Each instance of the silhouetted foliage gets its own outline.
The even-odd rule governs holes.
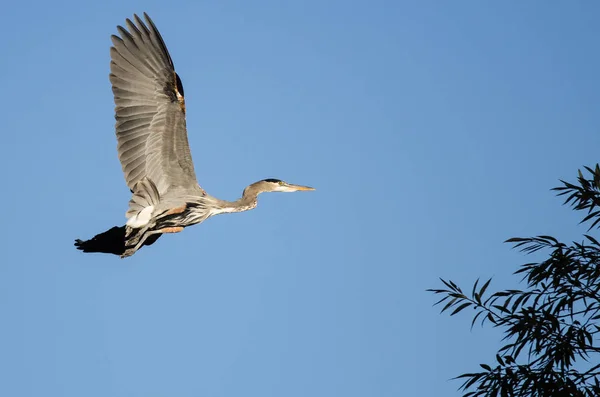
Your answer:
[[[489,293],[490,279],[483,283],[477,280],[467,294],[454,282],[442,279],[445,288],[428,290],[443,297],[436,304],[443,304],[442,312],[448,312],[452,316],[469,307],[475,308],[471,326],[478,322],[503,329],[505,344],[498,351],[493,364],[479,364],[483,371],[463,374],[455,378],[463,380],[460,390],[464,392],[463,396],[526,396],[530,397],[571,396],[600,397],[600,350],[598,346],[600,331],[600,243],[589,234],[585,234],[581,243],[565,244],[550,236],[523,238],[512,238],[506,241],[528,254],[545,249],[550,254],[543,262],[523,264],[514,274],[520,275],[527,286],[524,290],[507,290]],[[589,231],[600,226],[600,166],[593,168],[585,167],[591,178],[587,180],[579,170],[578,186],[561,180],[562,186],[553,189],[575,210],[587,213],[580,223],[590,223]]]

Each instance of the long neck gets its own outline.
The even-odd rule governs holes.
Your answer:
[[[257,206],[257,199],[258,195],[262,192],[255,183],[244,189],[242,197],[235,201],[218,200],[218,207],[220,207],[222,213],[241,212],[253,209]]]

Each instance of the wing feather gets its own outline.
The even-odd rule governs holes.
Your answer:
[[[117,26],[118,36],[112,36],[110,75],[115,104],[116,132],[118,144],[118,153],[127,184],[132,191],[137,183],[146,177],[155,184],[161,196],[171,187],[186,187],[197,186],[196,178],[187,136],[185,117],[185,104],[181,82],[174,69],[173,63],[163,40],[151,19],[144,13],[146,23],[134,14],[134,22],[127,19],[124,27]]]

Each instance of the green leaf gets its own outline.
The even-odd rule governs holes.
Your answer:
[[[453,282],[449,280],[449,282],[445,281],[444,279],[440,278],[441,281],[449,288],[454,291],[456,291],[456,287],[454,283],[451,283]]]
[[[470,302],[466,302],[457,307],[450,315],[451,316],[452,316],[458,313],[464,309],[473,304]]]
[[[484,296],[484,294],[492,279],[490,278],[482,287],[480,291],[479,292],[479,296],[482,297]]]
[[[498,305],[493,305],[492,307],[497,309],[498,310],[508,314],[511,314],[510,310],[509,310],[506,308],[502,306]]]
[[[496,354],[496,359],[498,363],[502,366],[506,365],[504,363],[504,362],[499,354]]]
[[[443,302],[450,297],[448,296],[446,296],[442,298],[435,303],[434,302],[434,306],[438,305]]]
[[[472,296],[475,296],[477,287],[479,280],[479,278],[477,278],[476,282],[474,284],[472,291]]]
[[[442,313],[452,306],[458,299],[459,298],[455,297],[445,305],[441,312]]]
[[[483,313],[485,312],[483,311],[481,311],[477,313],[474,317],[471,324],[471,331],[478,317]]]

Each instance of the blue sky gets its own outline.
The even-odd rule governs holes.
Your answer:
[[[468,314],[450,319],[431,306],[435,300],[425,289],[440,286],[437,277],[450,278],[467,287],[477,278],[496,277],[490,289],[516,287],[512,272],[527,259],[501,242],[509,237],[548,233],[567,240],[579,238],[578,218],[548,191],[562,179],[574,180],[577,168],[598,162],[600,82],[598,6],[590,2],[370,1],[204,1],[174,2],[108,1],[96,2],[11,2],[0,15],[3,56],[0,64],[3,170],[0,287],[0,395],[63,397],[212,396],[453,396],[459,384],[448,379],[492,359],[500,337],[496,331],[469,327]],[[317,192],[261,195],[256,211],[220,216],[162,240],[126,260],[106,255],[85,255],[72,248],[73,238],[87,238],[123,222],[129,196],[116,155],[112,95],[108,79],[110,36],[126,17],[145,11],[151,15],[164,37],[186,90],[189,139],[200,184],[212,195],[235,200],[247,184],[270,176],[316,187]]]

